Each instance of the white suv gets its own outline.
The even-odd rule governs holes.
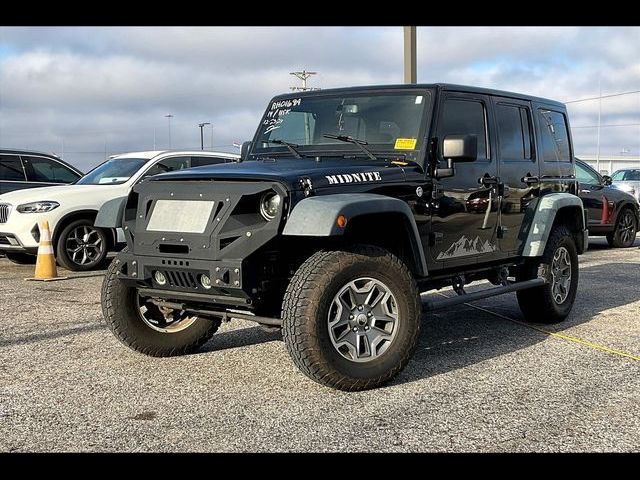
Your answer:
[[[199,151],[148,151],[129,153],[115,156],[98,166],[71,185],[36,188],[12,192],[0,195],[0,251],[15,263],[34,263],[40,237],[39,222],[48,220],[51,230],[56,259],[60,265],[70,270],[83,271],[98,268],[103,264],[107,253],[125,240],[122,230],[99,229],[93,225],[97,212],[106,201],[127,195],[133,185],[152,175],[165,172],[213,164],[237,161],[240,155],[227,153]]]

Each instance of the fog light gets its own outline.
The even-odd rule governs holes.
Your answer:
[[[161,285],[165,285],[167,282],[167,280],[164,274],[160,271],[155,271],[154,274],[154,278],[157,284]]]
[[[200,282],[202,286],[206,289],[210,289],[211,287],[211,282],[210,277],[208,277],[208,276],[204,274],[200,276]]]

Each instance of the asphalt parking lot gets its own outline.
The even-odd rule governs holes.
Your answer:
[[[406,370],[387,387],[361,393],[343,393],[324,388],[307,379],[294,367],[278,334],[265,332],[251,322],[235,321],[224,325],[200,353],[184,357],[161,359],[144,357],[125,348],[104,326],[100,306],[101,274],[49,283],[24,282],[34,267],[14,265],[0,257],[0,451],[512,451],[639,451],[640,441],[640,237],[631,249],[609,249],[603,239],[592,239],[590,252],[582,256],[578,297],[570,318],[561,326],[523,325],[514,294],[482,300],[425,318],[418,351]]]

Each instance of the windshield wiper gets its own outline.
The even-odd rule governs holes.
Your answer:
[[[297,149],[301,146],[293,143],[292,143],[279,139],[272,139],[274,140],[269,140],[263,141],[261,142],[273,144],[282,145],[286,146],[294,155],[297,158],[303,158],[303,157],[299,152]]]
[[[365,147],[365,145],[368,145],[368,142],[358,139],[352,137],[347,135],[323,134],[323,137],[337,140],[357,145],[369,158],[373,160],[377,160],[377,157],[373,154],[369,148]]]

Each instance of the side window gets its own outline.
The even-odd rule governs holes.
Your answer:
[[[496,107],[496,114],[498,133],[500,157],[504,160],[532,160],[531,136],[531,132],[528,109],[516,105],[498,104]]]
[[[576,178],[580,184],[599,185],[600,181],[597,175],[593,172],[576,162],[575,166]]]
[[[447,99],[444,103],[444,109],[439,127],[440,147],[444,138],[448,135],[476,135],[478,147],[478,160],[490,158],[487,146],[487,136],[486,117],[484,105],[478,101],[474,101],[454,99]]]
[[[552,161],[571,162],[568,131],[565,117],[562,113],[545,109],[538,109],[538,116],[541,126],[542,150],[542,157],[544,161]]]
[[[227,163],[233,161],[229,158],[221,157],[214,157],[205,156],[201,157],[191,157],[191,167],[195,167],[223,163]]]
[[[0,155],[0,181],[25,181],[25,177],[22,165],[19,157],[14,155]]]
[[[40,182],[63,183],[70,183],[76,181],[79,177],[76,173],[54,160],[42,157],[24,156],[22,158],[25,163],[27,175],[29,181]]]
[[[162,160],[153,165],[145,174],[145,177],[173,171],[186,169],[191,167],[191,157],[170,157]]]

